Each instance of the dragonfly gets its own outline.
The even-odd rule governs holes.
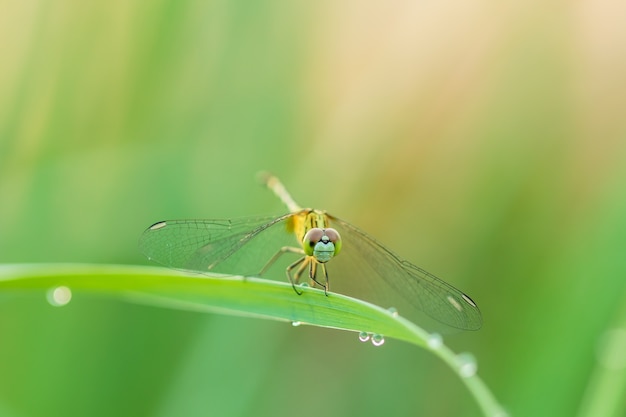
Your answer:
[[[261,173],[261,181],[288,207],[288,212],[278,216],[264,216],[235,219],[169,220],[156,222],[145,230],[140,239],[139,248],[149,259],[168,267],[206,273],[212,272],[250,276],[265,276],[281,259],[284,273],[297,295],[302,295],[302,284],[322,288],[325,295],[329,295],[332,282],[337,291],[380,304],[387,303],[400,310],[421,312],[440,323],[460,330],[478,330],[482,325],[482,316],[476,303],[466,294],[428,272],[403,259],[357,227],[323,210],[304,208],[297,204],[277,177],[269,173]],[[309,281],[300,283],[304,276]]]

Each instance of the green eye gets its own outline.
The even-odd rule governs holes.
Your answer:
[[[341,240],[337,231],[333,229],[327,229],[313,228],[306,233],[303,242],[303,249],[306,255],[315,257],[318,262],[324,263],[329,261],[334,256],[338,254],[341,248]]]
[[[315,245],[321,240],[324,235],[323,229],[317,228],[311,228],[305,235],[303,241],[303,249],[306,255],[313,256],[314,252]]]
[[[341,238],[339,234],[335,229],[329,228],[324,230],[325,234],[334,245],[334,255],[336,256],[340,251],[342,246],[342,242]]]

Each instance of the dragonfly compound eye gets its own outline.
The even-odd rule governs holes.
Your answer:
[[[339,234],[335,229],[331,228],[323,229],[325,230],[323,231],[328,238],[334,245],[334,255],[336,255],[340,252],[342,244],[342,242],[341,238]]]
[[[305,235],[303,241],[303,248],[306,254],[306,255],[313,256],[315,247],[322,239],[324,235],[324,231],[319,228],[311,228]]]

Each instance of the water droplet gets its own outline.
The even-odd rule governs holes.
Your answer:
[[[309,283],[307,282],[303,282],[298,285],[301,287],[310,287]]]
[[[47,293],[47,301],[53,306],[59,307],[67,305],[71,301],[72,295],[70,288],[66,286],[59,286],[49,290]]]
[[[392,315],[394,317],[398,317],[398,311],[395,307],[392,307],[388,308],[388,310]]]
[[[428,336],[427,343],[430,348],[434,350],[439,349],[443,344],[443,339],[441,335],[437,333],[433,333]]]
[[[467,378],[471,377],[475,375],[477,371],[477,363],[475,358],[472,354],[468,353],[462,353],[457,356],[457,361],[459,368],[459,374],[463,377]]]
[[[385,343],[384,336],[379,334],[373,334],[371,338],[372,344],[377,347],[382,345]]]
[[[299,321],[292,321],[292,323],[291,323],[293,327],[297,327],[301,325],[303,323]]]
[[[366,332],[363,331],[359,333],[359,339],[361,342],[365,342],[369,340],[370,338],[370,334]]]

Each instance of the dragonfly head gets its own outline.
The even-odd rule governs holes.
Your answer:
[[[306,255],[314,257],[319,263],[327,263],[331,258],[339,253],[341,248],[341,238],[339,234],[335,229],[329,228],[324,229],[318,228],[311,228],[305,235],[303,241],[303,248]]]

